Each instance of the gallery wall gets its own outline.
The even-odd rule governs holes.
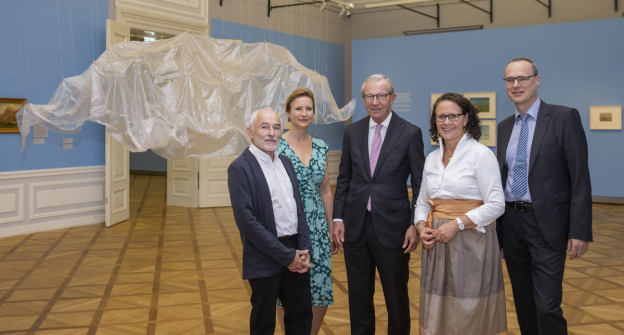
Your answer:
[[[589,145],[589,163],[593,196],[624,197],[624,182],[621,173],[624,167],[624,134],[622,130],[589,130],[589,107],[600,105],[624,105],[624,65],[624,46],[621,42],[624,25],[624,18],[594,21],[493,29],[477,31],[353,41],[352,46],[353,96],[360,96],[359,84],[372,73],[383,73],[390,77],[395,85],[395,92],[403,94],[404,100],[412,99],[401,106],[405,111],[399,114],[424,130],[426,154],[436,149],[427,141],[431,94],[447,92],[496,92],[497,123],[514,113],[514,106],[507,97],[503,80],[504,70],[509,61],[516,57],[529,57],[538,64],[542,84],[538,91],[539,97],[548,103],[572,106],[579,110]],[[361,103],[356,109],[353,120],[358,120],[367,114]]]
[[[4,18],[0,22],[0,43],[4,50],[0,54],[0,98],[26,98],[29,103],[46,104],[62,80],[82,73],[105,49],[105,29],[108,16],[108,1],[30,0],[2,0],[0,4],[0,12]],[[73,167],[104,165],[104,127],[88,122],[78,134],[61,134],[50,131],[42,144],[34,144],[31,132],[22,152],[20,134],[0,134],[0,146],[2,150],[2,159],[0,159],[0,172]],[[63,138],[71,138],[73,142],[73,149],[63,149]]]

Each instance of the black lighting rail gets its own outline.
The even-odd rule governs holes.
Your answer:
[[[283,5],[273,6],[271,4],[271,0],[268,0],[268,12],[267,14],[269,18],[271,14],[271,10],[279,8],[292,7],[305,5],[316,4],[325,2],[329,2],[329,0],[323,1],[315,1],[300,3],[296,3]]]
[[[544,6],[547,7],[548,11],[548,17],[551,18],[552,7],[552,3],[550,2],[553,0],[548,0],[548,4],[546,4],[543,2],[539,0],[535,0]]]
[[[490,23],[493,23],[493,0],[490,0],[490,10],[488,11],[469,2],[465,0],[460,0],[460,2],[464,3],[490,15]],[[538,1],[540,0],[536,0]]]
[[[438,4],[436,4],[437,10],[437,16],[433,16],[416,10],[402,5],[398,5],[400,8],[411,11],[418,14],[431,18],[435,20],[436,20],[438,29],[440,26],[440,5]]]

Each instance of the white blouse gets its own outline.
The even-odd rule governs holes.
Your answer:
[[[466,213],[472,222],[478,226],[474,229],[485,234],[484,227],[490,224],[496,219],[503,214],[505,207],[505,200],[501,182],[501,177],[497,160],[492,151],[484,145],[465,134],[460,140],[450,162],[445,169],[443,162],[443,144],[427,156],[424,168],[422,182],[415,209],[414,223],[421,221],[426,221],[430,210],[430,206],[426,199],[459,199],[482,200],[485,204]]]

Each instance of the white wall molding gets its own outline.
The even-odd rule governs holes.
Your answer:
[[[0,224],[14,222],[22,221],[24,210],[23,206],[24,202],[24,186],[20,184],[15,184],[11,185],[0,185]]]
[[[209,31],[210,23],[210,18],[208,14],[208,2],[203,0],[117,0],[114,3],[116,7],[116,21],[133,28],[156,31],[176,35],[187,31],[199,34],[204,34]]]
[[[83,167],[5,172],[0,173],[0,238],[18,235],[90,224],[100,223],[104,222],[104,172],[104,166]]]

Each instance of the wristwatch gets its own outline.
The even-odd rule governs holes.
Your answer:
[[[465,229],[465,225],[464,224],[458,216],[456,219],[459,230],[462,231]]]

